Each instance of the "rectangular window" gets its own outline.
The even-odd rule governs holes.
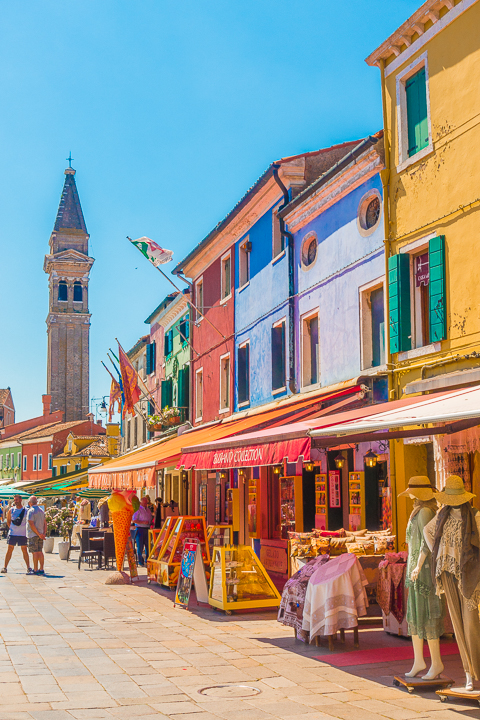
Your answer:
[[[156,362],[156,345],[155,341],[153,341],[147,345],[146,352],[146,371],[147,375],[153,374],[155,372]]]
[[[20,468],[21,466],[21,452],[18,452],[17,455],[17,467]]]
[[[251,244],[248,239],[239,245],[239,287],[241,288],[248,284],[250,280],[250,260]]]
[[[230,355],[220,357],[220,410],[221,412],[230,410]]]
[[[229,253],[223,257],[221,261],[221,299],[224,300],[231,296],[231,254]]]
[[[43,456],[44,455],[40,454],[38,456],[38,470],[41,471],[42,471],[43,465]]]
[[[427,100],[426,77],[425,65],[420,70],[413,75],[406,81],[405,85],[407,116],[408,144],[408,156],[411,157],[429,145],[429,134],[428,123]]]
[[[305,387],[319,383],[319,331],[318,314],[304,319],[302,322],[302,386]]]
[[[64,465],[60,466],[60,475],[68,474],[67,473],[67,465]]]
[[[204,296],[203,277],[202,279],[197,280],[195,288],[196,307],[199,312],[197,312],[197,321],[201,321],[204,311]]]
[[[376,287],[367,289],[360,293],[361,320],[362,356],[362,369],[377,367],[384,364],[386,360],[385,353],[385,328],[384,305],[384,289],[383,284]]]
[[[238,404],[240,405],[249,403],[250,397],[250,377],[249,354],[249,342],[247,342],[238,348],[238,366],[237,370],[238,374]]]
[[[37,455],[34,455],[33,458],[33,471],[36,471],[37,469]]]
[[[189,336],[189,319],[187,315],[186,317],[182,319],[180,323],[179,322],[178,330],[180,337],[181,342],[184,343],[188,340]]]
[[[11,468],[13,469],[15,466],[15,457],[14,453],[11,453]]]
[[[53,467],[52,470],[52,476],[55,477],[57,476],[57,467]]]
[[[286,360],[285,337],[285,319],[276,324],[272,327],[271,336],[271,355],[272,377],[272,390],[275,391],[282,389],[286,386]]]
[[[136,447],[138,443],[138,423],[139,417],[135,416],[132,421],[133,423],[133,446]]]
[[[196,420],[201,420],[203,416],[203,369],[196,370],[195,381],[195,410]]]
[[[9,469],[10,465],[10,456],[8,452],[5,456],[5,465],[6,469]]]
[[[272,212],[272,258],[274,259],[283,252],[285,248],[284,241],[284,237],[280,230],[280,220],[277,214],[279,207],[278,205]]]
[[[76,463],[75,466],[75,471],[79,471],[81,469],[81,465],[80,463]]]
[[[0,470],[4,469],[3,468],[3,457],[5,456],[1,455],[0,456]]]
[[[129,419],[126,424],[126,447],[129,448],[130,448],[131,428],[131,420]]]
[[[172,329],[165,333],[164,340],[164,352],[166,358],[169,355],[173,352],[173,329]]]
[[[413,314],[414,336],[414,347],[422,347],[429,344],[430,340],[429,323],[429,262],[428,251],[423,251],[419,254],[411,256],[412,269],[411,285],[413,292]]]
[[[52,468],[52,453],[49,453],[48,456],[48,469],[51,470]]]
[[[23,471],[26,471],[27,469],[27,457],[25,454],[23,457]]]

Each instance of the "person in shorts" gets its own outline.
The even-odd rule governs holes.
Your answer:
[[[28,550],[33,554],[33,572],[37,575],[44,575],[44,563],[43,544],[46,534],[46,525],[45,514],[42,508],[38,506],[36,496],[31,496],[28,501],[29,509],[27,515],[27,528]]]
[[[7,552],[5,557],[4,566],[0,573],[7,573],[7,569],[15,546],[21,547],[24,559],[27,569],[27,574],[33,574],[33,570],[30,567],[29,557],[27,549],[27,512],[28,508],[23,507],[22,499],[19,495],[15,495],[12,507],[7,512],[7,523],[8,527],[7,544]]]

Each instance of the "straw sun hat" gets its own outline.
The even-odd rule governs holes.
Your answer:
[[[435,494],[436,499],[443,505],[455,506],[459,506],[467,502],[477,495],[466,491],[464,485],[462,478],[456,475],[447,476],[444,490]]]
[[[419,500],[424,501],[428,501],[435,497],[434,493],[434,489],[429,478],[426,476],[415,476],[409,479],[408,487],[404,492],[400,493],[398,497],[404,496],[408,497],[413,496]]]

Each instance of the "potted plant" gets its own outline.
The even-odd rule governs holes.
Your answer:
[[[54,548],[54,533],[58,531],[61,523],[60,512],[56,507],[50,507],[45,512],[45,517],[47,529],[46,536],[44,543],[44,551],[47,553],[52,553]]]
[[[171,426],[180,423],[180,410],[175,407],[170,407],[166,406],[162,412],[163,417],[165,425]]]
[[[68,508],[65,508],[60,511],[61,524],[60,528],[63,540],[58,543],[59,558],[62,560],[67,560],[71,536],[74,524],[74,519],[72,510]]]
[[[163,426],[163,422],[162,417],[163,416],[155,414],[148,417],[148,423],[150,431],[161,430]]]

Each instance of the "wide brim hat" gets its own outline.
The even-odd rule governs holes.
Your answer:
[[[408,497],[413,496],[421,501],[427,501],[436,497],[434,488],[430,480],[427,476],[412,476],[409,480],[407,489],[398,495],[398,497],[404,496]]]
[[[469,501],[477,495],[465,490],[463,479],[456,475],[451,475],[446,478],[445,488],[441,491],[436,493],[435,497],[440,504],[451,506],[459,506]]]

